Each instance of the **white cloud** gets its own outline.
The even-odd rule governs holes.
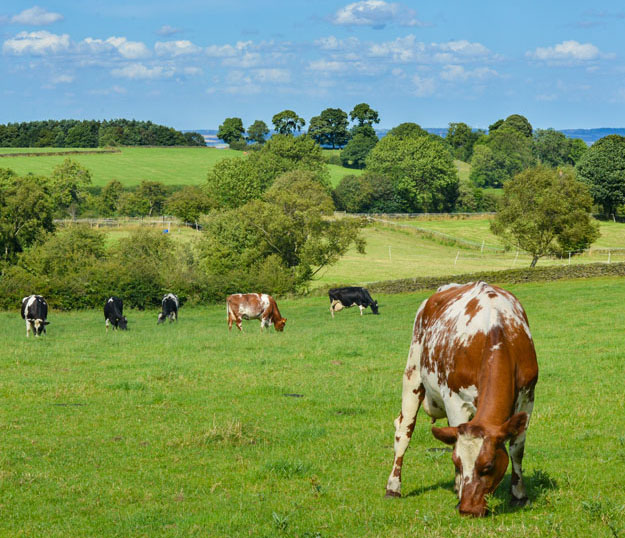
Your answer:
[[[488,48],[481,44],[476,42],[473,43],[466,40],[460,40],[456,41],[451,41],[434,45],[444,51],[448,51],[457,55],[474,57],[488,55],[490,52]]]
[[[42,26],[51,24],[63,20],[64,17],[58,13],[49,12],[43,8],[36,6],[25,10],[16,15],[11,18],[12,23],[37,26]]]
[[[3,45],[3,53],[19,55],[24,54],[33,54],[40,55],[57,53],[68,50],[70,46],[70,40],[68,34],[59,35],[44,31],[31,32],[29,33],[24,31],[19,33],[13,38],[6,40]]]
[[[411,78],[414,85],[414,89],[413,93],[418,97],[427,97],[433,94],[436,88],[436,84],[433,78],[426,78],[415,75]]]
[[[343,71],[346,66],[344,62],[333,60],[329,60],[322,59],[318,60],[312,61],[308,63],[308,69],[315,71],[324,72],[336,72]]]
[[[402,26],[424,26],[416,17],[416,13],[412,10],[397,3],[388,3],[382,0],[361,0],[361,1],[349,4],[337,11],[332,20],[335,25],[356,26],[370,26],[376,29],[384,28],[388,24],[396,22]]]
[[[457,80],[464,81],[471,79],[482,80],[499,76],[499,74],[494,70],[487,67],[481,67],[470,70],[465,69],[462,65],[445,65],[440,76],[443,79],[452,82]]]
[[[156,33],[161,36],[164,37],[169,37],[176,34],[181,32],[182,30],[178,28],[173,27],[169,25],[163,25]]]
[[[275,68],[266,68],[262,69],[258,69],[254,70],[254,75],[255,79],[262,83],[289,83],[291,80],[291,76],[289,71],[285,69]]]
[[[85,49],[92,54],[96,54],[115,51],[124,58],[129,59],[137,59],[144,58],[150,55],[150,51],[144,43],[140,42],[129,41],[124,37],[118,37],[112,36],[105,40],[99,39],[94,39],[90,37],[84,39],[79,45],[79,49]]]
[[[57,84],[65,84],[72,83],[75,79],[76,78],[72,75],[65,74],[62,74],[55,76],[51,79],[51,83],[56,85]]]
[[[173,76],[175,72],[173,68],[161,66],[147,67],[140,63],[134,63],[123,67],[112,69],[111,74],[116,77],[121,78],[126,78],[136,80],[147,80],[169,78]]]
[[[234,46],[229,44],[223,45],[221,46],[217,45],[213,45],[207,46],[205,50],[207,55],[211,57],[222,58],[232,57],[242,53],[246,49],[252,45],[252,41],[248,41],[244,42],[237,42]]]
[[[174,57],[199,53],[202,49],[187,40],[177,40],[179,41],[156,42],[154,47],[156,53],[160,56],[169,56]]]
[[[100,88],[89,91],[90,94],[95,95],[109,95],[116,94],[121,95],[127,93],[126,88],[116,85],[109,88]]]
[[[590,43],[582,44],[574,40],[569,40],[551,47],[539,47],[532,51],[528,51],[526,54],[527,57],[543,61],[586,61],[598,59],[601,55],[599,49],[594,45]]]
[[[203,73],[203,71],[200,67],[189,66],[187,67],[182,68],[181,72],[185,75],[191,76],[195,76],[199,75]]]
[[[246,51],[242,55],[238,56],[230,57],[224,59],[222,63],[226,66],[232,66],[242,68],[248,68],[252,67],[257,66],[261,63],[261,57],[259,53]]]
[[[315,40],[314,44],[323,50],[330,51],[350,50],[356,48],[360,46],[360,41],[356,38],[353,37],[342,40],[337,39],[335,36],[329,36],[327,37],[323,37]]]

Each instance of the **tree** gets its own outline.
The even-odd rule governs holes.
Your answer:
[[[567,164],[569,151],[570,146],[568,140],[564,134],[553,129],[537,129],[533,134],[535,152],[538,158],[543,164],[555,167]]]
[[[184,132],[183,135],[187,145],[190,146],[195,146],[206,147],[206,142],[204,136],[199,133],[195,132]]]
[[[54,168],[51,175],[51,184],[55,202],[58,208],[68,213],[74,219],[80,205],[84,200],[87,193],[86,189],[91,183],[91,174],[89,170],[76,161],[66,158],[62,163]]]
[[[361,103],[356,105],[350,113],[350,120],[358,122],[358,126],[366,125],[371,126],[380,122],[378,112],[373,109],[366,103]]]
[[[588,145],[582,139],[576,138],[568,139],[569,145],[567,159],[567,163],[575,166],[588,149]]]
[[[365,167],[366,159],[370,151],[374,148],[378,141],[377,137],[373,138],[360,133],[356,133],[347,144],[340,153],[341,164],[345,167],[349,167],[361,169]]]
[[[154,181],[147,181],[143,180],[140,184],[134,194],[135,197],[141,210],[140,214],[143,216],[150,216],[157,215],[162,213],[163,206],[167,196],[167,188],[163,183]]]
[[[400,139],[412,138],[424,136],[429,136],[429,133],[422,128],[418,124],[411,122],[405,122],[393,128],[386,135],[391,135],[396,137]]]
[[[98,139],[99,123],[95,121],[84,121],[82,122],[77,122],[74,126],[69,129],[65,138],[65,145],[68,147],[86,148],[91,147],[98,147]]]
[[[344,146],[347,142],[349,138],[347,114],[339,108],[328,108],[321,112],[320,116],[316,116],[311,119],[308,133],[319,145],[331,145],[333,149]]]
[[[616,213],[617,208],[625,203],[625,137],[618,135],[608,135],[595,142],[580,159],[576,167],[579,178],[589,186],[591,195],[596,203],[602,207],[604,214],[608,216]]]
[[[397,193],[409,206],[411,210],[426,211],[452,211],[458,194],[458,176],[452,158],[443,141],[427,136],[402,139],[392,135],[388,135],[381,139],[369,154],[366,161],[367,169],[387,176],[392,179]]]
[[[484,139],[474,146],[474,152],[471,162],[472,166],[470,178],[477,186],[485,186],[500,187],[509,179],[521,171],[535,164],[535,159],[532,144],[532,139],[525,136],[515,129],[507,125],[502,125]]]
[[[124,190],[123,185],[116,179],[112,180],[104,186],[100,194],[98,201],[100,212],[105,216],[110,216],[115,214],[118,210],[120,198]]]
[[[452,149],[455,158],[465,162],[469,162],[473,154],[473,149],[475,143],[482,133],[479,131],[475,132],[465,123],[459,122],[461,123],[449,123],[447,134],[445,139]]]
[[[296,131],[301,131],[301,129],[306,123],[304,119],[300,117],[293,111],[288,109],[273,115],[272,122],[276,131],[280,134],[287,135],[291,135]]]
[[[197,223],[201,215],[208,213],[214,205],[213,200],[205,193],[203,189],[197,186],[187,186],[182,189],[172,194],[166,201],[166,209],[167,213],[174,215],[186,223]]]
[[[265,143],[265,137],[269,134],[269,130],[265,122],[261,120],[256,120],[253,124],[248,127],[247,134],[248,134],[247,139],[248,141],[257,143],[257,144],[261,145]]]
[[[270,267],[272,272],[286,276],[281,285],[290,282],[290,288],[303,286],[324,267],[335,262],[354,244],[362,251],[364,244],[359,234],[360,222],[353,219],[331,219],[334,208],[332,201],[326,190],[316,179],[314,173],[300,170],[295,170],[279,176],[261,200],[255,200],[234,210],[211,214],[204,222],[205,238],[201,245],[201,264],[207,273],[224,275],[223,289],[232,289],[233,285],[240,286],[240,282],[257,281]]]
[[[371,204],[373,196],[373,190],[371,184],[362,176],[348,175],[343,177],[333,192],[333,198],[338,210],[346,211],[352,213],[366,212]]]
[[[50,194],[48,186],[43,178],[37,178],[33,176],[19,177],[5,170],[0,170],[0,254],[5,262],[13,262],[18,254],[38,240],[42,239],[45,234],[54,230],[53,216],[54,212],[54,202]]]
[[[207,193],[214,198],[218,207],[235,208],[261,196],[279,175],[289,171],[298,169],[311,171],[323,185],[328,185],[328,175],[321,148],[309,136],[294,136],[276,134],[265,143],[259,151],[253,152],[246,158],[233,158],[220,160],[209,172],[207,178]]]
[[[516,130],[524,136],[528,138],[532,136],[533,129],[529,121],[523,116],[518,114],[514,114],[507,117],[503,124]]]
[[[563,256],[568,252],[580,251],[589,247],[599,236],[598,224],[591,218],[592,200],[587,187],[576,179],[572,169],[554,169],[543,166],[538,166],[521,172],[504,185],[504,192],[495,218],[491,224],[491,231],[501,237],[507,245],[530,253],[532,260],[530,267],[534,267],[540,258],[549,255]]]
[[[228,144],[237,141],[242,140],[245,132],[241,118],[233,117],[231,118],[226,118],[223,124],[220,125],[218,130],[217,137]]]

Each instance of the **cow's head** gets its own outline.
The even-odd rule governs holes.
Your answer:
[[[373,314],[379,314],[378,307],[378,303],[376,299],[371,305],[371,309]]]
[[[127,330],[127,318],[124,316],[122,316],[122,317],[118,319],[118,328],[122,330]]]
[[[157,324],[160,324],[164,322],[166,318],[166,317],[163,312],[160,312],[158,315],[158,319]]]
[[[41,335],[41,334],[46,332],[45,326],[49,324],[49,322],[45,320],[41,319],[29,319],[28,321],[32,324],[35,336],[36,335]]]
[[[486,427],[464,423],[457,427],[432,428],[433,435],[442,442],[454,446],[452,457],[457,473],[458,480],[459,510],[461,514],[479,517],[486,515],[487,509],[485,497],[496,489],[505,474],[509,460],[504,443],[509,439],[518,436],[526,429],[528,415],[523,412],[514,415],[501,426],[490,426]]]
[[[282,332],[286,323],[287,319],[285,318],[280,318],[274,322],[274,327],[276,331]]]

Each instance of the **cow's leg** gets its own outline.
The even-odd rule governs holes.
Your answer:
[[[410,357],[403,378],[402,403],[401,411],[394,423],[395,427],[394,448],[394,460],[393,467],[387,483],[386,492],[386,497],[401,497],[401,473],[404,455],[410,441],[414,428],[418,411],[425,395],[425,390],[421,383],[421,378],[417,361],[413,361],[413,347],[411,347]]]
[[[26,336],[29,337],[30,333],[30,324],[28,320],[26,320]]]
[[[110,319],[106,318],[105,323],[106,332],[108,333],[109,327],[109,320]]]
[[[510,440],[509,451],[512,464],[511,479],[511,504],[514,506],[523,506],[529,502],[523,480],[522,469],[522,464],[526,435],[525,429],[520,435]],[[526,430],[529,425],[529,421],[532,412],[534,400],[534,391],[533,388],[527,391],[521,391],[518,397],[516,408],[518,412],[525,411],[528,416],[528,422]]]
[[[235,323],[240,332],[242,332],[242,318],[238,317],[235,317]]]
[[[360,315],[363,316],[363,311],[364,311],[366,307],[361,306],[363,305],[358,305],[360,310]]]
[[[334,304],[336,303],[332,302],[330,307],[331,317],[334,318],[334,313],[335,315],[334,308]]]

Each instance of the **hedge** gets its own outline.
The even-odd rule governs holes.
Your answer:
[[[625,262],[608,264],[600,263],[516,269],[470,273],[459,275],[452,275],[444,277],[422,277],[383,281],[368,284],[367,289],[373,293],[393,294],[429,290],[433,290],[442,285],[452,282],[461,284],[481,280],[491,283],[504,284],[514,284],[532,282],[544,282],[569,279],[577,279],[607,276],[625,276]],[[325,293],[330,287],[337,287],[341,285],[333,285],[321,290],[315,290],[320,294]]]

